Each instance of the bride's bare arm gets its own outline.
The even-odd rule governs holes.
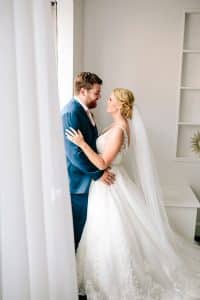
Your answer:
[[[120,150],[123,143],[124,135],[122,129],[118,127],[115,127],[110,131],[108,140],[107,140],[105,149],[103,153],[99,154],[97,153],[86,143],[82,134],[78,129],[78,131],[72,130],[74,129],[68,130],[67,129],[66,135],[69,140],[79,146],[88,158],[98,169],[103,170],[110,166],[110,165]]]

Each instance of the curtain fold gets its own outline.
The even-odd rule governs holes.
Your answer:
[[[71,208],[66,171],[62,130],[59,107],[57,83],[56,60],[54,45],[50,1],[38,0],[8,0],[1,3],[1,67],[1,142],[0,196],[1,230],[1,299],[6,300],[48,300],[70,300],[77,299],[77,291]]]

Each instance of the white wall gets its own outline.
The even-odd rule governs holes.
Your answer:
[[[143,115],[157,160],[158,167],[162,182],[166,184],[179,184],[186,183],[191,185],[200,198],[200,163],[184,163],[175,161],[176,121],[177,105],[178,101],[177,94],[179,84],[180,58],[180,53],[182,45],[183,8],[200,8],[200,0],[152,0],[148,1],[142,0],[84,0],[82,30],[82,39],[79,46],[82,50],[83,60],[82,70],[94,72],[100,75],[104,80],[102,100],[96,112],[100,127],[104,127],[110,121],[104,113],[106,97],[114,87],[127,87],[134,91],[137,103]]]
[[[75,75],[83,70],[83,25],[83,13],[84,1],[82,0],[74,0],[74,62],[73,69]]]

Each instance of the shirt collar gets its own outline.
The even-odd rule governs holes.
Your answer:
[[[74,96],[74,98],[78,103],[79,101],[79,104],[83,107],[86,112],[89,111],[88,107],[76,96]]]

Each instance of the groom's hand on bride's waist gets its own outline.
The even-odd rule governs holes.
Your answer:
[[[107,168],[104,172],[102,176],[101,175],[100,180],[104,182],[105,184],[110,185],[114,183],[115,179],[115,174],[109,170],[111,169],[109,168]]]

